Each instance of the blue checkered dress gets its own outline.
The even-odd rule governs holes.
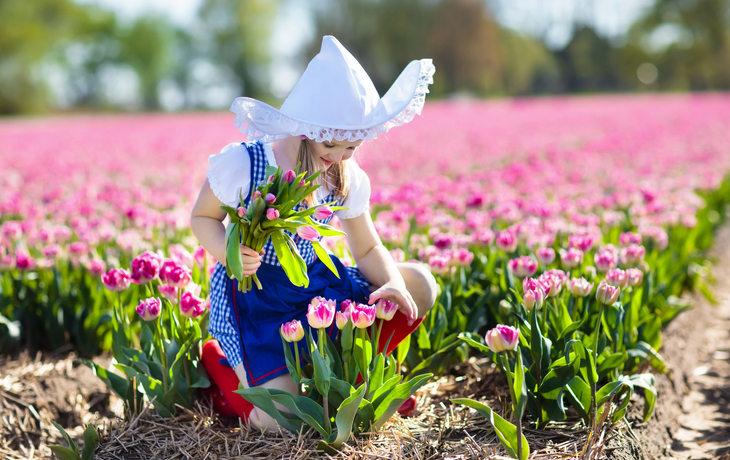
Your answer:
[[[337,257],[331,257],[340,274],[338,279],[317,257],[311,243],[290,233],[303,259],[307,265],[310,284],[307,288],[296,287],[288,279],[276,256],[275,250],[270,240],[264,246],[265,253],[257,275],[263,286],[262,291],[255,288],[244,294],[237,290],[237,279],[228,279],[224,265],[217,263],[211,278],[211,300],[209,330],[210,335],[218,340],[232,368],[243,362],[250,386],[257,386],[275,377],[288,373],[278,330],[282,323],[297,319],[307,326],[306,315],[307,307],[312,298],[319,296],[340,301],[347,299],[366,303],[370,284],[356,267],[344,267]],[[244,143],[250,157],[252,190],[262,181],[266,181],[265,168],[268,163],[263,144],[259,142]],[[334,202],[338,205],[342,202],[331,194],[318,201],[318,204]],[[249,207],[251,192],[244,200],[243,206]],[[318,222],[329,223],[330,217]]]

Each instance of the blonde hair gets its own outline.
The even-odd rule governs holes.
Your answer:
[[[315,181],[315,184],[319,184],[329,192],[335,194],[335,198],[343,197],[341,202],[345,200],[349,194],[350,188],[350,180],[345,163],[346,159],[335,163],[321,173]],[[315,154],[309,139],[301,140],[296,162],[299,164],[297,175],[306,170],[309,175],[319,170],[321,166],[317,161]],[[314,202],[314,192],[304,199],[310,207]]]

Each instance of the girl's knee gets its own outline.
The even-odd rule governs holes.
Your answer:
[[[401,263],[397,265],[406,284],[406,287],[416,303],[419,310],[419,318],[423,318],[434,305],[440,292],[440,288],[434,276],[424,265],[409,263]]]
[[[257,407],[255,407],[250,413],[248,419],[248,423],[252,426],[263,431],[272,432],[277,432],[279,428],[279,424],[277,423],[275,419],[265,412]]]

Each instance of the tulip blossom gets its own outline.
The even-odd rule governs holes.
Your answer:
[[[548,266],[554,262],[556,258],[556,254],[554,249],[545,247],[535,249],[535,255],[540,264],[544,267]]]
[[[68,252],[73,256],[80,256],[86,254],[88,251],[88,246],[83,242],[76,241],[70,244],[68,248]]]
[[[618,287],[623,289],[627,287],[628,283],[628,278],[627,273],[623,270],[616,268],[608,271],[606,275],[606,283],[612,286]]]
[[[42,255],[47,258],[51,259],[55,259],[61,251],[61,247],[57,244],[52,244],[47,246],[42,249]]]
[[[435,255],[430,257],[428,262],[430,270],[434,273],[442,276],[446,276],[450,273],[450,269],[449,260],[445,257],[439,255]]]
[[[318,206],[313,214],[313,218],[323,221],[327,219],[334,214],[334,212],[329,206],[323,205],[325,206]]]
[[[584,253],[588,251],[592,248],[594,240],[591,236],[579,235],[571,235],[569,238],[569,247],[577,249]]]
[[[136,284],[145,284],[158,276],[160,265],[160,261],[156,254],[147,251],[132,260],[131,280]]]
[[[308,307],[307,318],[310,327],[317,329],[326,328],[330,326],[334,320],[336,307],[334,300],[327,300],[322,297],[315,297],[310,303]]]
[[[297,233],[299,237],[308,241],[318,241],[320,235],[318,231],[314,228],[310,226],[301,226],[297,228]]]
[[[174,286],[167,284],[162,284],[157,287],[161,295],[169,300],[172,304],[177,304],[178,300],[178,288]]]
[[[537,271],[538,266],[537,262],[528,256],[522,256],[518,258],[512,259],[508,262],[508,266],[510,270],[513,274],[519,278],[523,278],[530,277]]]
[[[641,245],[642,241],[642,237],[641,234],[629,232],[619,234],[619,242],[620,246],[625,247],[633,244],[637,245]]]
[[[112,269],[102,276],[102,281],[106,288],[111,291],[118,292],[125,290],[129,287],[131,280],[131,276],[128,270],[119,268],[115,269]]]
[[[281,325],[281,332],[282,336],[286,342],[298,342],[304,338],[304,330],[302,325],[300,321],[296,320],[292,320]]]
[[[474,258],[474,254],[470,251],[464,248],[459,248],[452,250],[448,251],[449,265],[454,266],[466,267],[470,266]]]
[[[16,268],[22,271],[26,271],[31,270],[36,266],[36,259],[32,257],[28,251],[24,248],[17,248],[15,254],[15,264]]]
[[[511,253],[515,251],[517,247],[518,242],[515,234],[509,231],[503,231],[499,233],[496,239],[497,248],[507,253]]]
[[[161,302],[159,298],[154,297],[143,300],[136,308],[136,311],[144,321],[151,321],[155,319],[160,315],[161,311]]]
[[[276,196],[270,193],[267,193],[265,199],[266,204],[270,205],[274,203],[276,200]]]
[[[14,269],[16,264],[15,263],[15,259],[16,258],[11,255],[5,255],[1,257],[0,258],[0,271],[5,271]]]
[[[238,217],[242,218],[246,215],[247,211],[248,210],[244,207],[238,207],[236,211],[236,213],[238,216]]]
[[[186,266],[178,263],[168,258],[162,265],[160,269],[159,276],[162,281],[179,288],[185,288],[192,278],[192,271]]]
[[[358,304],[354,304],[350,312],[350,319],[356,328],[363,329],[372,325],[376,318],[377,308],[375,305]]]
[[[402,417],[408,417],[412,416],[415,411],[417,407],[417,400],[415,396],[416,395],[412,395],[401,405],[397,411]]]
[[[619,255],[622,266],[632,267],[636,266],[644,259],[645,255],[645,250],[644,246],[638,245],[633,243],[626,247],[622,248]]]
[[[486,333],[485,339],[488,346],[492,352],[497,353],[510,350],[514,350],[517,346],[519,342],[519,330],[514,327],[503,325],[498,325]]]
[[[205,312],[205,300],[195,295],[189,291],[182,292],[180,299],[180,310],[183,316],[190,318],[196,318]]]
[[[599,284],[597,288],[596,297],[598,301],[606,305],[613,305],[617,300],[619,296],[620,292],[620,288],[613,286],[609,285],[604,281]]]
[[[593,288],[594,284],[583,278],[572,278],[568,284],[568,289],[570,290],[571,294],[577,297],[584,297],[589,296]]]
[[[295,172],[292,170],[287,170],[287,171],[283,173],[282,178],[283,181],[289,183],[293,182],[295,180],[296,176]]]
[[[626,270],[626,274],[628,281],[628,286],[635,287],[639,285],[643,282],[643,273],[641,270],[634,268],[630,268]]]
[[[570,248],[569,250],[560,250],[561,263],[563,267],[568,268],[573,268],[580,265],[583,260],[583,252],[578,249]]]
[[[85,266],[88,272],[95,278],[101,276],[105,273],[106,269],[106,263],[102,260],[97,258],[89,259]]]
[[[350,312],[348,311],[339,311],[341,312],[336,312],[335,319],[336,325],[338,329],[342,330],[350,319]]]
[[[266,211],[266,216],[268,220],[275,220],[279,218],[280,214],[278,210],[274,208],[268,208]]]
[[[197,266],[202,268],[207,257],[207,253],[205,249],[202,245],[198,245],[194,250],[192,254],[194,262]]]
[[[382,319],[386,321],[390,321],[394,316],[398,308],[397,304],[391,301],[384,299],[380,299],[376,305],[376,318]]]
[[[610,251],[600,251],[594,255],[594,261],[596,269],[600,272],[604,273],[611,269],[615,268],[618,264],[618,256],[614,253]]]

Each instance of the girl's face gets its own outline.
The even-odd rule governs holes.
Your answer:
[[[341,141],[333,140],[320,143],[309,141],[316,158],[325,165],[323,169],[327,169],[332,164],[351,158],[357,147],[361,145],[363,141],[359,140],[355,142]]]

